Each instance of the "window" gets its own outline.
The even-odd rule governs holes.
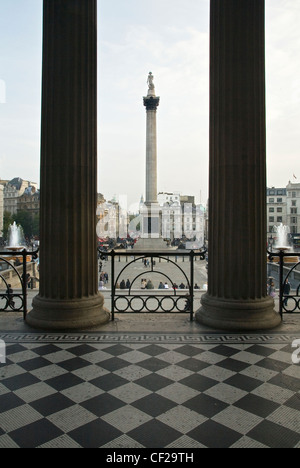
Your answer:
[[[281,198],[277,198],[277,203],[282,203],[283,199]]]
[[[272,207],[270,207],[269,210],[270,213],[274,213],[275,211],[276,210]]]
[[[280,213],[282,213],[283,209],[282,211],[282,208],[277,208],[277,212]]]
[[[269,222],[275,222],[275,218],[272,216],[273,217],[269,217]]]
[[[291,214],[297,214],[297,208],[291,208]]]
[[[296,200],[292,200],[292,202],[291,202],[293,207],[295,207],[297,204]]]
[[[274,203],[275,201],[275,199],[273,198],[269,198],[269,203]]]
[[[279,216],[278,215],[277,220],[278,223],[282,223],[282,218],[283,217]]]
[[[297,224],[297,217],[291,217],[291,224]]]

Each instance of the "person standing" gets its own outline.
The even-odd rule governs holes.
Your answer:
[[[288,305],[288,301],[291,289],[291,285],[288,279],[288,277],[285,281],[283,291],[284,298],[283,305],[286,307]]]

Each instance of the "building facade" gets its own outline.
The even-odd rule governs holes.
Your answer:
[[[289,182],[287,186],[287,224],[290,228],[291,237],[294,245],[294,247],[300,248],[300,183],[294,183]]]
[[[273,187],[267,189],[267,223],[268,235],[274,234],[274,227],[280,224],[280,223],[287,224],[287,188],[277,188]]]
[[[9,213],[14,216],[20,210],[19,205],[19,199],[24,193],[26,189],[31,188],[31,192],[34,193],[38,190],[38,185],[29,181],[26,181],[20,178],[15,178],[10,181],[0,181],[0,184],[4,185],[3,195],[4,199],[4,211]]]

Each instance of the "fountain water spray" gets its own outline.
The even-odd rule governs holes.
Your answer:
[[[274,231],[277,235],[277,239],[275,244],[275,248],[278,250],[287,250],[291,249],[291,248],[288,241],[288,235],[290,232],[290,230],[288,226],[285,225],[284,226],[282,222],[279,226],[274,226]]]
[[[8,248],[19,248],[23,247],[24,249],[25,241],[24,236],[23,229],[21,226],[17,226],[16,222],[13,223],[13,224],[9,226],[8,233]]]

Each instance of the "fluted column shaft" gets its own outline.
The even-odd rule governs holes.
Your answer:
[[[211,44],[210,67],[210,155],[209,234],[209,266],[208,293],[202,301],[202,309],[198,315],[199,320],[222,328],[256,328],[273,326],[277,319],[273,310],[273,302],[267,297],[266,286],[267,267],[266,254],[266,132],[265,109],[265,25],[264,0],[211,0]]]
[[[62,322],[73,327],[99,322],[100,310],[103,304],[103,298],[98,294],[96,238],[97,154],[97,15],[96,0],[44,0],[42,115],[41,154],[41,213],[40,292],[28,321],[46,321],[55,328]],[[88,319],[92,313],[93,319]]]
[[[157,197],[158,193],[157,188],[157,107],[159,106],[160,98],[155,96],[149,96],[144,98],[144,105],[147,111],[146,141],[146,196],[145,205],[158,204]]]

